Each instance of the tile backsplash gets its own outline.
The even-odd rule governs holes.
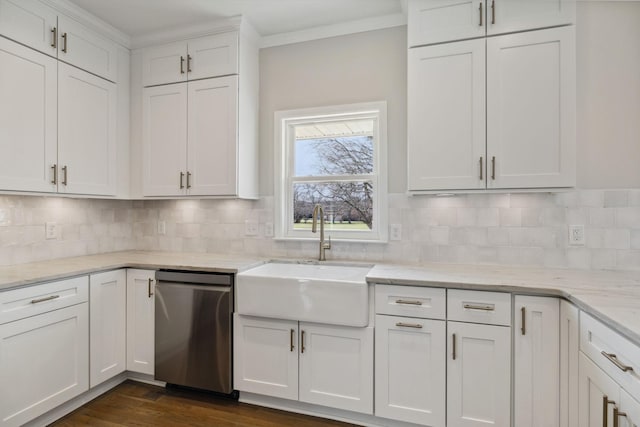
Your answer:
[[[432,262],[538,266],[586,269],[640,269],[640,190],[580,190],[556,193],[474,194],[446,197],[389,195],[389,223],[402,225],[402,240],[385,244],[336,242],[327,254],[329,259],[406,263]],[[317,241],[279,241],[265,235],[265,223],[274,221],[273,197],[263,197],[260,201],[216,200],[118,201],[19,196],[0,196],[0,265],[4,265],[62,257],[130,249],[245,254],[270,257],[313,258],[317,255]],[[585,246],[569,246],[568,225],[584,225],[586,239]],[[45,224],[49,221],[57,222],[61,232],[58,239],[45,241]],[[245,219],[259,223],[259,236],[245,237]],[[165,222],[165,234],[158,234],[158,221]]]

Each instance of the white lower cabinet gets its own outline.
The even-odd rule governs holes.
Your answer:
[[[619,425],[621,427],[640,427],[640,403],[632,397],[625,391],[621,389],[620,406],[618,412],[614,414],[618,417]]]
[[[94,387],[126,370],[126,270],[122,269],[103,273],[93,274],[89,277],[90,283],[90,387]]]
[[[558,298],[526,296],[517,295],[515,299],[514,358],[514,425],[521,427],[534,427],[538,426],[553,427],[559,427],[559,380],[560,376],[559,325],[559,317],[560,307]]]
[[[618,384],[586,356],[580,352],[579,371],[579,406],[580,410],[579,421],[580,427],[600,427],[608,425],[608,421],[613,419],[613,414],[614,406],[619,403],[620,393],[620,388]]]
[[[560,401],[560,427],[579,427],[578,415],[579,415],[578,401],[579,389],[578,383],[579,375],[579,310],[577,307],[565,300],[560,300]]]
[[[126,355],[126,366],[127,370],[144,374],[153,375],[155,371],[155,304],[154,299],[155,277],[155,271],[149,270],[127,269],[127,319],[126,334],[127,338]]]
[[[496,426],[507,427],[511,425],[511,327],[456,322],[448,321],[447,326],[448,331],[447,394],[447,427]]]
[[[375,348],[376,361],[375,368],[376,389],[375,398],[375,412],[376,416],[430,426],[445,426],[446,402],[445,396],[446,384],[446,324],[444,320],[433,320],[381,315],[376,315]]]
[[[295,400],[368,414],[373,413],[373,328],[355,328],[251,317],[234,314],[234,387],[242,391]]]
[[[0,325],[0,426],[19,426],[39,416],[88,390],[89,386],[89,315],[86,300],[87,280],[85,275],[81,293],[86,297],[77,303],[75,298],[69,296],[72,288],[76,289],[77,279],[70,280],[69,293],[63,285],[65,281],[52,283],[51,293],[47,284],[7,292],[3,297],[11,297],[12,292],[31,305],[50,309],[43,313],[25,317]],[[59,308],[60,301],[69,301],[72,305]],[[29,295],[29,289],[34,291]],[[17,306],[22,301],[16,301]]]

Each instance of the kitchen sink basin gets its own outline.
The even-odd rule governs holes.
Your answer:
[[[368,325],[369,312],[368,287],[365,278],[371,266],[342,264],[271,262],[261,266],[239,273],[236,282],[236,292],[237,310],[238,314],[273,318],[362,327]]]

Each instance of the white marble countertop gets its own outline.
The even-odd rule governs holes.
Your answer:
[[[416,266],[404,265],[374,264],[367,277],[368,282],[373,283],[500,291],[534,295],[542,295],[564,297],[586,312],[601,320],[640,346],[640,271],[593,271],[473,265],[433,264]],[[163,269],[175,269],[230,273],[237,273],[267,262],[267,258],[232,256],[216,254],[136,251],[127,251],[60,259],[34,263],[0,267],[0,291],[58,279],[120,268]]]
[[[74,276],[121,268],[162,269],[191,270],[225,273],[236,273],[262,264],[268,260],[254,257],[234,257],[216,254],[133,251],[119,252],[59,259],[47,261],[0,267],[0,291],[17,287]]]
[[[413,266],[376,264],[370,271],[366,279],[371,283],[393,284],[511,292],[521,294],[555,296],[563,297],[616,330],[636,344],[640,346],[640,271],[596,271],[472,265],[436,264]]]

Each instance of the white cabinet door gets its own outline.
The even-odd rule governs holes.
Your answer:
[[[612,425],[614,405],[619,404],[620,392],[620,386],[581,352],[579,364],[579,423],[580,427],[600,427],[604,425]],[[606,420],[602,418],[606,416]]]
[[[143,68],[142,73],[143,84],[145,87],[172,83],[185,82],[187,79],[187,42],[176,42],[144,49],[142,55],[142,64]]]
[[[234,388],[241,391],[256,393],[281,398],[298,400],[298,322],[242,316],[235,313],[234,318]]]
[[[429,320],[391,316],[377,315],[375,333],[375,416],[432,426],[444,426],[446,410],[445,402],[446,378],[446,323],[441,320]]]
[[[115,195],[117,174],[116,153],[116,85],[64,63],[58,63],[58,93],[59,97],[58,110],[59,132],[58,136],[59,192],[72,194]]]
[[[4,190],[50,192],[56,192],[55,180],[57,157],[57,60],[0,37],[0,99],[4,100],[0,105],[0,153],[0,188]],[[0,1],[0,7],[6,4]]]
[[[488,188],[569,187],[575,185],[575,47],[573,26],[487,38],[487,156],[490,166]]]
[[[578,377],[579,355],[579,311],[577,307],[565,300],[561,300],[560,305],[560,427],[579,427],[578,418]]]
[[[193,80],[214,77],[238,74],[238,32],[232,32],[199,38],[188,41],[188,76],[189,80]]]
[[[202,80],[188,83],[188,127],[187,178],[186,187],[190,195],[237,195],[237,150],[238,102],[238,76]]]
[[[625,391],[621,389],[620,394],[620,401],[619,410],[620,414],[617,414],[620,427],[640,427],[640,403],[632,397]]]
[[[90,387],[94,387],[126,370],[126,270],[122,269],[103,273],[93,274],[89,277],[90,286]]]
[[[0,426],[19,426],[36,417],[60,405],[87,390],[89,382],[89,332],[88,303],[76,305],[9,323],[0,326],[0,405]]]
[[[413,49],[409,50],[408,69],[408,185],[410,191],[453,189],[469,189],[484,188],[487,176],[485,168],[485,40],[481,39]]]
[[[127,269],[127,325],[126,329],[127,343],[126,351],[127,355],[126,368],[131,371],[150,375],[154,375],[155,346],[155,306],[154,299],[155,271],[145,270]]]
[[[0,34],[4,36],[42,52],[55,57],[57,54],[57,39],[56,35],[57,21],[57,11],[38,0],[0,0]]]
[[[187,83],[153,87],[144,89],[143,142],[144,173],[143,192],[144,196],[161,196],[184,195],[186,186],[187,144]],[[209,167],[213,166],[212,159],[208,159]]]
[[[299,400],[304,402],[369,414],[373,414],[373,327],[358,328],[312,324],[300,322],[300,351],[299,368],[300,372],[299,391]]]
[[[575,0],[487,0],[487,35],[493,35],[503,33],[521,31],[539,28],[549,27],[573,23],[575,20]]]
[[[91,73],[97,75],[114,82],[117,80],[117,49],[114,43],[74,20],[61,15],[58,18],[59,29],[58,32],[59,53],[57,58]]]
[[[495,426],[508,427],[511,422],[511,328],[507,327],[456,322],[447,322],[448,334],[447,352],[448,356],[447,377],[447,427]]]
[[[485,0],[410,0],[408,7],[408,35],[409,47],[449,41],[485,36],[486,21],[485,17],[486,13]]]
[[[560,355],[559,344],[559,300],[555,298],[524,296],[517,295],[515,299],[515,308],[516,318],[514,336],[514,424],[520,427],[533,427],[537,426],[554,427],[559,426],[559,359]]]

